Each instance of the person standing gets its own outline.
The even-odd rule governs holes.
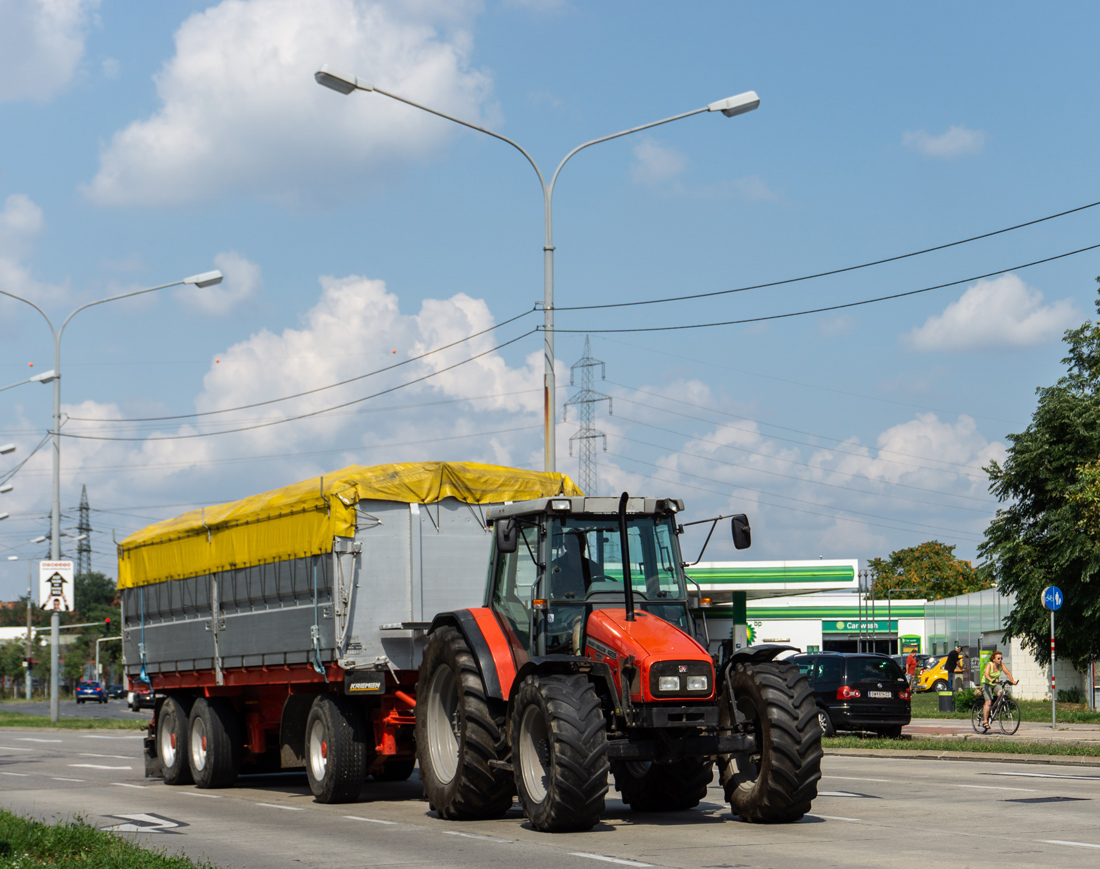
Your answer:
[[[911,651],[906,660],[906,674],[910,689],[911,691],[913,689],[916,677],[917,667],[917,661],[915,652]]]
[[[947,675],[947,690],[954,692],[954,680],[956,671],[958,666],[961,649],[961,645],[956,643],[954,648],[947,656],[945,663],[945,671]]]
[[[982,717],[982,725],[985,731],[989,731],[989,717],[991,705],[997,693],[1002,690],[999,686],[999,681],[1003,677],[1013,684],[1018,684],[1018,680],[1014,679],[1011,673],[1003,663],[1003,655],[1000,651],[994,650],[991,655],[989,660],[982,672],[981,685],[984,701]]]

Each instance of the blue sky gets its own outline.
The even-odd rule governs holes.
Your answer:
[[[584,150],[563,168],[554,197],[560,471],[578,474],[568,446],[577,418],[560,419],[586,333],[607,374],[595,387],[614,398],[613,416],[598,406],[600,492],[682,496],[692,518],[746,511],[754,524],[753,559],[870,558],[936,538],[970,559],[995,508],[980,467],[1004,455],[1007,435],[1028,425],[1037,389],[1061,376],[1062,333],[1094,315],[1098,250],[1027,268],[1023,265],[1097,244],[1100,207],[931,253],[837,275],[741,292],[722,292],[859,265],[988,233],[1095,202],[1099,12],[1093,4],[652,3],[257,0],[160,3],[0,1],[0,288],[43,307],[56,325],[81,304],[220,267],[227,280],[209,291],[173,289],[81,312],[63,339],[62,527],[73,529],[82,485],[93,508],[93,566],[114,576],[114,538],[199,505],[223,502],[351,464],[453,458],[541,468],[542,294],[543,202],[532,167],[509,145],[373,93],[343,96],[317,86],[312,75],[324,63],[517,140],[548,174],[575,145],[755,89],[761,108],[731,120],[708,112]],[[50,451],[39,450],[0,495],[0,554],[34,559],[47,553],[28,539],[49,531]],[[53,367],[49,328],[29,305],[0,300],[0,387]],[[0,461],[0,476],[28,457],[50,426],[50,388],[31,383],[0,392],[0,441],[18,448]],[[203,418],[187,416],[305,393],[393,365],[525,314],[514,322],[403,367],[295,399]],[[857,302],[950,283],[954,285],[875,304],[747,324],[702,327]],[[1,559],[0,598],[24,593],[28,565]],[[564,309],[709,294],[697,300],[584,310]],[[724,540],[707,558],[731,556]]]

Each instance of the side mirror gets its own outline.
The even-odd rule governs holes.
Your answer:
[[[518,540],[517,525],[514,519],[509,518],[504,520],[498,521],[494,525],[496,548],[498,552],[507,554],[516,552],[518,545]]]
[[[751,530],[747,516],[744,514],[737,514],[732,517],[731,527],[733,540],[735,549],[740,550],[751,547]]]

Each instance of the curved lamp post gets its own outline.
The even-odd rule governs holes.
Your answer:
[[[543,192],[545,223],[544,258],[544,392],[545,470],[551,472],[556,469],[554,424],[556,417],[555,401],[554,294],[553,263],[552,202],[553,191],[560,171],[573,155],[587,147],[704,112],[720,112],[727,118],[757,109],[760,101],[756,93],[749,91],[693,110],[595,139],[577,146],[562,159],[548,182],[537,163],[526,150],[510,138],[491,130],[386,91],[361,78],[334,70],[326,64],[314,75],[319,84],[346,95],[358,90],[377,93],[504,141],[522,153],[537,174]]]
[[[124,299],[184,284],[191,284],[201,288],[219,284],[223,279],[222,272],[215,270],[153,287],[112,296],[81,305],[70,313],[62,323],[60,328],[56,328],[48,315],[37,305],[29,300],[2,290],[1,294],[30,305],[46,320],[54,339],[54,369],[38,378],[43,382],[54,382],[52,426],[53,456],[51,526],[51,560],[55,561],[60,558],[60,442],[60,391],[61,377],[60,354],[61,339],[65,329],[75,315],[88,308],[112,301]],[[59,612],[53,611],[51,618],[51,686],[50,709],[51,722],[56,723],[59,719]]]

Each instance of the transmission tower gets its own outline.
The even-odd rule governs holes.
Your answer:
[[[596,495],[598,491],[598,475],[595,440],[602,437],[605,452],[607,448],[606,435],[593,427],[594,407],[598,402],[606,400],[608,404],[608,414],[612,414],[612,397],[593,390],[593,367],[601,366],[601,379],[605,379],[604,363],[591,357],[590,338],[586,336],[582,358],[571,366],[571,386],[575,385],[575,376],[579,368],[581,375],[581,387],[563,406],[563,422],[567,419],[568,407],[572,405],[579,408],[579,427],[577,432],[570,437],[570,453],[572,457],[574,441],[578,442],[579,464],[578,485],[588,495]]]
[[[75,574],[78,576],[89,573],[91,569],[91,547],[90,536],[92,530],[90,524],[90,510],[85,486],[83,486],[79,509],[79,519],[77,529],[78,535],[77,560]]]

